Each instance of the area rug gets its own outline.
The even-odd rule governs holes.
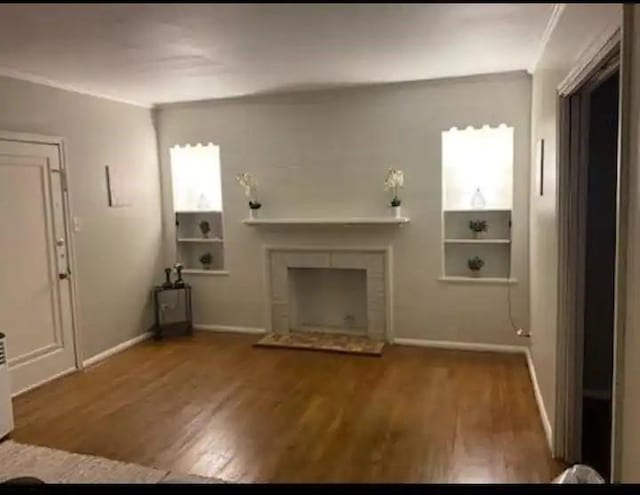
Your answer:
[[[374,340],[364,336],[353,336],[333,333],[315,332],[302,332],[292,331],[288,333],[278,333],[272,332],[263,337],[254,345],[260,347],[268,347],[309,350],[331,352],[368,355],[371,356],[381,356],[384,345],[383,341]]]
[[[34,477],[46,483],[202,483],[222,483],[222,480],[197,476],[189,474],[185,475],[163,470],[108,459],[100,457],[73,453],[50,448],[18,443],[10,440],[0,443],[0,484],[12,478],[25,477]]]

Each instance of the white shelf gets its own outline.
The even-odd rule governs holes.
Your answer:
[[[220,243],[224,242],[224,240],[219,238],[177,238],[178,242],[189,243]]]
[[[448,276],[444,276],[437,279],[440,281],[452,283],[460,283],[483,284],[501,284],[510,285],[517,284],[518,280],[514,278],[481,277]]]
[[[216,213],[222,213],[221,211],[217,210],[182,210],[178,211],[175,211],[176,214],[197,214]]]
[[[297,225],[399,225],[409,223],[410,219],[407,217],[354,217],[350,218],[298,218],[246,219],[242,220],[243,224],[251,226],[272,225],[288,225],[292,226]]]
[[[510,244],[512,240],[508,239],[446,239],[443,241],[447,244]]]
[[[215,270],[209,269],[211,270],[202,269],[186,268],[182,270],[182,274],[204,275],[215,276],[228,276],[230,271],[222,270]]]

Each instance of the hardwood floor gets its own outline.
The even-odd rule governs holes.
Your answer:
[[[233,481],[338,482],[548,482],[563,468],[551,459],[538,415],[524,356],[516,355],[389,346],[382,358],[287,350],[252,348],[258,336],[198,333],[192,338],[145,342],[88,369],[57,380],[14,399],[16,426],[14,440]]]

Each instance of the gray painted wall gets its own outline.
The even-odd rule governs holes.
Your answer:
[[[151,323],[150,287],[154,280],[160,280],[161,240],[160,188],[156,141],[150,111],[146,109],[12,79],[0,77],[0,130],[58,136],[64,138],[72,208],[81,221],[81,231],[75,234],[79,315],[81,350],[85,359],[112,347],[145,331]],[[135,193],[133,206],[125,208],[108,208],[104,165],[125,167],[128,181]]]
[[[515,127],[515,152],[512,275],[520,281],[512,289],[513,313],[519,326],[528,324],[528,214],[531,78],[524,73],[504,74],[413,83],[393,84],[350,89],[253,97],[162,106],[156,113],[164,193],[167,263],[175,259],[168,150],[171,145],[210,141],[221,146],[221,154],[226,268],[231,272],[225,277],[189,275],[193,284],[195,320],[199,324],[265,327],[263,244],[319,244],[329,246],[391,245],[393,249],[395,337],[518,345],[527,345],[512,330],[508,317],[506,285],[457,285],[437,281],[441,273],[441,132],[453,126],[509,124]],[[403,213],[411,217],[411,224],[400,228],[372,227],[260,230],[240,224],[247,215],[246,201],[234,175],[249,170],[258,180],[264,206],[261,216],[365,216],[390,215],[382,185],[388,166],[401,168],[405,173]]]

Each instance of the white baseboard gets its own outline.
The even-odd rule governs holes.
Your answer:
[[[107,350],[93,356],[83,361],[83,367],[88,367],[93,365],[113,355],[123,351],[151,337],[153,332],[146,332],[144,333],[124,342],[121,343]]]
[[[74,365],[74,367],[68,369],[54,375],[34,384],[28,386],[13,393],[12,392],[12,397],[15,397],[39,387],[49,382],[67,375],[77,371],[77,369]]]
[[[402,345],[423,347],[438,348],[456,350],[484,351],[508,353],[526,353],[528,349],[523,346],[504,345],[498,344],[475,343],[448,341],[430,340],[401,338],[394,338],[393,344]]]
[[[236,326],[222,325],[218,325],[202,324],[194,323],[193,326],[195,330],[199,330],[219,332],[227,332],[249,334],[262,334],[266,332],[265,328],[253,327]]]
[[[554,449],[553,444],[553,435],[551,425],[540,390],[535,369],[530,350],[527,348],[526,355],[527,363],[537,405],[540,417],[547,440],[549,448],[553,456]]]
[[[457,350],[486,351],[509,353],[521,353],[525,355],[536,402],[542,424],[550,451],[553,453],[553,435],[549,419],[540,390],[534,366],[529,348],[524,346],[517,346],[494,344],[426,340],[420,339],[415,339],[395,338],[394,344],[413,346],[437,348]]]

